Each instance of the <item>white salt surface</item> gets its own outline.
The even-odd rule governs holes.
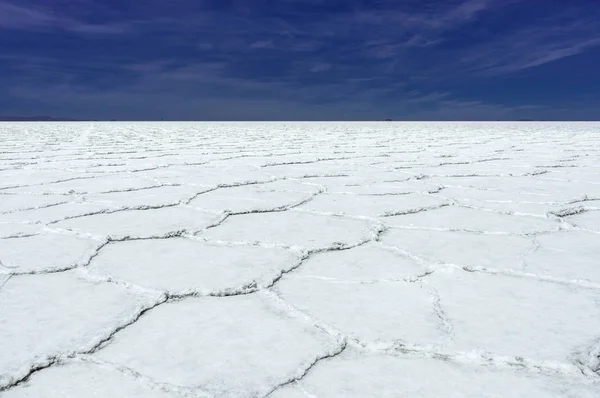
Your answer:
[[[0,123],[0,397],[90,398],[99,396],[167,398],[202,397],[595,397],[600,394],[600,123]]]

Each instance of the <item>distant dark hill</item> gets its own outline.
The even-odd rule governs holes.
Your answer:
[[[0,121],[77,121],[76,119],[56,117],[46,116],[34,116],[30,117],[22,116],[0,116]]]

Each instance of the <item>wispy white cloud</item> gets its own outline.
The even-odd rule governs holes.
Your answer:
[[[275,47],[274,43],[272,41],[268,40],[260,40],[262,41],[257,41],[250,44],[249,48],[254,49],[274,49]]]
[[[214,47],[214,45],[210,43],[201,43],[197,46],[199,50],[205,51],[209,51],[213,49]]]
[[[315,64],[310,68],[310,71],[314,73],[323,72],[330,70],[332,68],[332,64],[320,62]]]
[[[362,26],[366,40],[363,53],[368,57],[379,59],[390,59],[398,57],[412,49],[432,47],[443,43],[448,32],[461,27],[479,18],[482,13],[490,11],[499,5],[491,0],[466,0],[452,1],[443,2],[432,8],[425,8],[420,11],[407,11],[392,9],[358,11],[350,17],[352,21],[347,21],[348,26]]]
[[[492,4],[492,0],[466,0],[455,7],[449,10],[449,12],[437,19],[438,22],[434,25],[443,27],[456,25],[457,24],[461,24],[473,20],[482,12],[489,8]]]
[[[488,74],[503,74],[535,67],[585,52],[593,47],[600,46],[600,28],[596,22],[581,21],[566,23],[559,18],[547,24],[521,29],[468,49],[466,53],[461,59],[461,63],[470,69]]]
[[[319,49],[322,45],[321,41],[315,40],[309,40],[299,41],[297,40],[292,42],[288,48],[292,51],[308,53],[313,52]]]
[[[356,22],[374,25],[389,26],[395,26],[397,30],[404,29],[420,33],[424,35],[428,33],[442,32],[464,24],[477,18],[483,12],[489,10],[497,4],[490,0],[468,0],[454,1],[450,0],[437,4],[436,7],[428,8],[424,8],[419,11],[408,11],[398,10],[394,8],[390,9],[373,10],[365,11],[357,11],[353,16]]]
[[[50,11],[39,8],[31,8],[0,0],[0,29],[21,30],[32,30],[37,31],[53,29],[69,31],[81,34],[120,34],[126,32],[130,29],[130,25],[116,23],[98,24],[90,23],[76,19]]]

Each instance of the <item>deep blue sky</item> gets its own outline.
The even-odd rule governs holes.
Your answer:
[[[399,119],[419,120],[600,119],[600,0],[173,0],[0,0],[0,115],[46,115],[94,119],[145,120],[321,120]]]

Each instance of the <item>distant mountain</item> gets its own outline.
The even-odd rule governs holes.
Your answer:
[[[0,116],[0,121],[77,121],[76,119],[45,116],[34,116],[30,117],[24,116]]]

